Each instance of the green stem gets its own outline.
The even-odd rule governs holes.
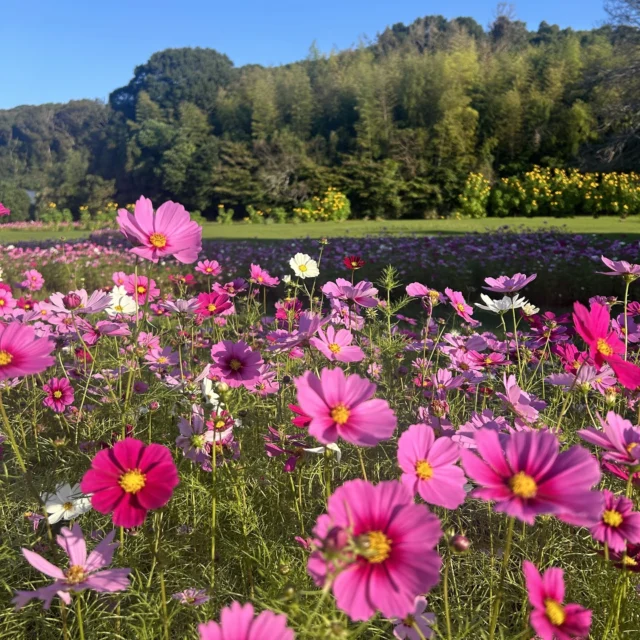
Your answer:
[[[362,474],[365,481],[368,481],[366,471],[362,450],[359,446],[358,449],[358,454],[360,462]]]
[[[164,570],[161,568],[159,572],[160,583],[162,603],[162,612],[163,622],[164,640],[170,640],[169,629],[169,620],[167,608],[167,604],[166,589],[164,577]]]
[[[79,633],[80,640],[85,640],[84,628],[84,624],[82,614],[81,598],[80,595],[75,595],[75,607]]]
[[[496,628],[504,590],[504,583],[512,544],[515,520],[514,516],[508,519],[508,527],[506,540],[503,554],[498,591],[495,597],[492,609],[490,623],[490,629],[489,640],[494,640]]]
[[[448,593],[448,583],[449,569],[450,559],[448,555],[444,558],[444,562],[443,589],[443,598],[444,602],[445,616],[447,632],[447,640],[452,640],[452,636],[450,612]]]

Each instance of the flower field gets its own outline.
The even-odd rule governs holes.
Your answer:
[[[0,638],[256,640],[335,639],[634,639],[640,627],[640,404],[640,323],[638,243],[556,232],[475,234],[435,238],[344,238],[279,242],[203,241],[201,228],[179,204],[165,203],[156,210],[142,197],[133,211],[118,211],[119,232],[73,243],[5,245],[0,262],[0,532]]]

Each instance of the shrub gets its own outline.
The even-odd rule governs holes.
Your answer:
[[[326,221],[336,221],[345,220],[350,217],[351,209],[350,203],[346,195],[333,187],[329,187],[322,197],[315,196],[309,200],[305,201],[302,206],[294,209],[294,217],[301,221],[307,222]]]

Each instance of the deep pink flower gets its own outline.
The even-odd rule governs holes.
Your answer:
[[[426,593],[438,582],[441,560],[434,549],[442,534],[439,521],[424,505],[414,504],[412,494],[398,481],[382,482],[378,486],[362,480],[351,480],[339,487],[328,500],[327,513],[319,517],[313,530],[315,550],[310,557],[306,568],[317,584],[322,587],[330,578],[337,605],[353,620],[368,620],[379,610],[386,617],[404,618],[414,610],[416,596]]]
[[[286,626],[287,622],[286,616],[266,610],[254,617],[254,607],[249,603],[242,605],[235,600],[230,606],[222,609],[220,616],[220,624],[212,621],[198,625],[199,640],[294,640],[295,636],[293,630]]]
[[[226,294],[222,294],[213,292],[211,293],[200,293],[198,296],[198,305],[197,314],[207,317],[218,315],[231,308],[233,305]]]
[[[573,317],[575,329],[588,345],[591,357],[597,367],[601,367],[604,362],[608,363],[614,371],[620,382],[625,387],[633,390],[640,386],[640,367],[622,359],[619,354],[624,354],[625,349],[624,344],[610,327],[610,311],[607,305],[593,303],[588,311],[584,305],[577,302],[574,305],[574,312]]]
[[[127,278],[124,285],[126,293],[133,297],[140,306],[144,305],[148,295],[150,300],[154,300],[160,293],[159,287],[157,288],[155,280],[151,279],[150,280],[145,276],[137,276],[134,274],[130,274]]]
[[[74,403],[74,389],[66,378],[52,378],[43,386],[43,390],[47,395],[42,403],[57,413],[64,413],[65,407]]]
[[[328,282],[322,287],[322,291],[327,297],[355,304],[362,307],[376,307],[378,303],[377,297],[378,291],[370,282],[365,280],[353,285],[348,281],[342,278],[337,278],[335,282]]]
[[[608,490],[604,490],[604,507],[597,523],[590,527],[591,536],[596,540],[607,544],[610,549],[616,552],[622,552],[626,547],[626,542],[634,544],[640,542],[640,512],[633,511],[633,501],[623,496],[617,496]]]
[[[421,423],[410,426],[402,435],[398,441],[398,449],[397,453],[398,463],[403,472],[401,481],[413,494],[418,493],[425,502],[454,510],[464,502],[466,494],[464,488],[466,478],[461,468],[455,464],[460,458],[459,447],[451,439],[444,437],[436,439],[432,428]]]
[[[12,310],[16,308],[17,302],[14,298],[10,289],[8,290],[0,287],[0,318],[4,316],[13,316]]]
[[[543,640],[569,640],[573,638],[586,638],[589,634],[591,623],[591,611],[584,608],[577,604],[564,604],[565,588],[562,569],[556,568],[550,568],[541,576],[534,564],[529,561],[525,560],[523,566],[529,601],[533,608],[530,618],[531,625],[538,636]]]
[[[289,404],[288,408],[299,417],[291,418],[291,423],[295,426],[299,428],[304,428],[308,426],[311,422],[311,417],[307,416],[301,408],[293,404]]]
[[[623,464],[633,466],[640,464],[640,428],[632,425],[630,421],[624,419],[613,411],[609,411],[605,419],[596,413],[602,427],[602,431],[592,427],[576,432],[582,439],[605,450],[604,459]]]
[[[196,222],[192,221],[189,214],[182,205],[169,201],[160,206],[154,215],[151,200],[141,196],[136,203],[134,215],[124,209],[119,209],[117,221],[121,231],[134,247],[131,252],[143,258],[157,263],[159,259],[174,256],[179,262],[187,264],[195,262],[201,249],[202,229]]]
[[[69,569],[62,570],[35,552],[23,548],[22,552],[29,564],[39,571],[54,579],[53,584],[31,591],[17,591],[13,602],[18,610],[34,598],[42,599],[45,609],[49,609],[54,596],[58,595],[68,606],[71,602],[70,592],[79,592],[89,589],[99,592],[111,592],[122,591],[128,588],[130,569],[103,569],[111,563],[115,549],[120,545],[113,542],[115,530],[110,532],[87,557],[85,538],[79,525],[75,524],[71,529],[64,527],[57,537],[57,542],[69,559]]]
[[[602,262],[612,271],[606,272],[597,272],[601,274],[611,276],[623,276],[630,277],[634,280],[640,277],[640,265],[630,263],[626,261],[614,261],[601,255]]]
[[[263,363],[262,357],[258,351],[253,351],[247,343],[241,340],[235,343],[228,340],[224,340],[212,346],[211,353],[213,364],[210,371],[211,375],[218,375],[221,379],[232,387],[244,386],[250,388],[260,379],[260,367]]]
[[[480,323],[471,317],[473,314],[473,308],[467,304],[461,292],[456,292],[449,288],[445,288],[445,292],[449,300],[457,315],[464,319],[465,321],[474,326],[478,325]]]
[[[565,513],[597,518],[602,504],[602,497],[589,489],[599,481],[601,475],[597,460],[586,450],[578,445],[560,453],[557,437],[548,431],[523,431],[504,436],[491,429],[484,428],[474,434],[478,455],[467,449],[461,450],[462,463],[468,477],[481,486],[471,494],[475,497],[496,502],[495,510],[504,512],[532,525],[536,515]]]
[[[529,423],[534,423],[538,418],[539,412],[546,407],[546,403],[541,400],[537,400],[521,389],[518,384],[514,375],[508,377],[504,373],[503,380],[506,394],[496,392],[496,396],[502,400],[517,416]]]
[[[129,528],[139,526],[144,522],[148,510],[158,509],[167,504],[175,488],[179,483],[178,473],[169,449],[163,445],[155,444],[146,445],[138,439],[127,438],[115,443],[113,447],[98,452],[92,461],[91,469],[86,472],[81,482],[81,488],[84,494],[92,494],[91,501],[93,508],[103,514],[112,513],[114,525]]]
[[[329,361],[337,361],[346,363],[359,362],[364,359],[365,355],[360,346],[352,345],[353,335],[348,329],[341,329],[337,331],[331,324],[326,328],[326,333],[320,328],[317,332],[318,337],[312,337],[309,341],[311,345],[323,353]]]
[[[218,276],[223,271],[219,264],[217,260],[202,260],[204,261],[199,261],[195,269],[195,271],[202,273],[209,276]]]
[[[277,277],[273,277],[265,270],[258,265],[252,263],[250,266],[250,280],[258,285],[262,285],[268,287],[274,287],[278,285],[280,281]]]
[[[435,622],[435,614],[426,612],[427,602],[426,598],[422,596],[416,596],[415,601],[414,609],[409,615],[404,618],[394,620],[394,637],[400,640],[419,640],[432,638],[434,633],[432,627]],[[420,633],[416,630],[414,624],[418,627]]]
[[[335,443],[339,438],[360,446],[376,446],[380,441],[390,438],[396,428],[397,420],[387,401],[380,399],[372,399],[376,389],[376,385],[357,375],[346,376],[342,370],[323,368],[319,378],[309,370],[295,380],[299,408],[311,419],[308,432],[323,444]]]
[[[0,380],[32,374],[39,373],[45,370],[55,362],[55,358],[50,355],[54,348],[54,343],[46,338],[39,338],[32,327],[14,321],[6,325],[0,324]]]
[[[224,284],[214,282],[212,288],[214,292],[225,294],[232,298],[245,291],[248,287],[247,281],[241,278],[237,278],[232,281]]]
[[[41,290],[43,286],[45,281],[43,277],[37,270],[33,269],[29,269],[23,273],[25,279],[21,282],[21,286],[30,290],[31,291],[36,291]]]
[[[511,293],[519,291],[532,281],[536,279],[537,273],[529,276],[520,273],[516,273],[512,277],[502,276],[495,278],[488,277],[484,280],[489,286],[482,287],[486,290],[498,293]]]
[[[4,205],[0,202],[0,217],[10,215],[10,209],[9,209]]]

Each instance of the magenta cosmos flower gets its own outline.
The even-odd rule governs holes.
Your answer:
[[[189,264],[196,261],[201,250],[202,228],[196,222],[192,221],[189,214],[182,205],[169,201],[160,206],[155,214],[150,200],[141,196],[135,206],[134,214],[129,213],[126,209],[119,209],[117,219],[121,232],[134,246],[131,252],[143,258],[157,263],[160,259],[172,256],[182,263]]]
[[[278,285],[280,281],[277,277],[271,276],[267,271],[258,265],[252,263],[250,266],[250,280],[256,284],[261,285],[268,287],[274,287]]]
[[[109,533],[87,557],[86,544],[80,526],[76,523],[71,529],[63,528],[56,541],[69,558],[69,568],[65,570],[60,569],[35,552],[23,548],[22,552],[26,559],[34,568],[55,580],[52,584],[32,591],[17,591],[13,602],[18,610],[36,597],[43,601],[45,609],[49,608],[56,593],[67,605],[71,603],[70,592],[78,592],[88,589],[100,592],[114,592],[128,589],[130,568],[103,569],[111,563],[115,549],[120,545],[113,542],[115,530]]]
[[[516,273],[512,277],[502,276],[495,278],[488,277],[484,280],[489,286],[482,287],[486,290],[498,293],[511,293],[519,291],[532,281],[536,279],[537,273],[529,276],[520,273]]]
[[[35,291],[40,290],[43,286],[45,281],[42,275],[38,271],[34,269],[30,269],[23,273],[24,280],[21,282],[21,286],[30,290],[31,291]]]
[[[92,494],[91,501],[93,508],[104,514],[111,513],[114,525],[129,528],[140,526],[144,521],[148,510],[161,508],[168,503],[175,488],[179,483],[178,473],[169,449],[163,445],[155,444],[146,445],[138,439],[127,438],[118,442],[111,448],[98,452],[92,461],[91,469],[86,472],[81,482],[81,490],[86,494]]]
[[[473,308],[467,304],[461,292],[454,291],[446,287],[445,292],[449,300],[457,315],[464,319],[465,321],[474,326],[479,324],[479,322],[471,317],[473,314]]]
[[[602,262],[611,270],[608,272],[597,272],[601,274],[611,276],[625,276],[634,280],[640,277],[640,265],[630,263],[626,261],[614,261],[601,255]]]
[[[421,423],[410,426],[399,439],[397,456],[399,465],[403,472],[401,480],[412,494],[419,493],[425,502],[454,510],[464,502],[466,494],[464,488],[466,478],[461,468],[456,465],[460,455],[458,445],[449,438],[443,437],[436,439],[432,428]]]
[[[342,278],[337,278],[335,283],[331,282],[326,283],[322,288],[322,292],[329,298],[340,300],[360,306],[370,308],[377,307],[378,303],[377,297],[378,289],[374,288],[371,282],[364,280],[353,285],[348,281]]]
[[[249,603],[242,605],[235,600],[230,606],[222,609],[220,616],[220,623],[212,621],[198,625],[199,640],[294,640],[294,632],[286,626],[287,622],[286,616],[277,614],[268,610],[262,612],[255,617],[253,606]]]
[[[5,316],[9,316],[13,317],[13,309],[15,309],[17,302],[13,296],[10,290],[0,288],[0,318]]]
[[[245,341],[235,342],[224,340],[214,345],[211,349],[211,355],[214,363],[210,370],[210,375],[217,375],[231,387],[245,386],[249,388],[260,379],[260,366],[264,363],[259,351],[253,351]]]
[[[0,202],[0,217],[2,216],[6,216],[10,215],[10,209],[8,208]]]
[[[348,614],[352,620],[367,620],[380,610],[384,616],[403,618],[415,611],[415,597],[427,592],[438,582],[441,560],[434,549],[442,535],[438,518],[431,514],[426,506],[415,504],[411,494],[400,482],[390,481],[374,485],[363,480],[347,481],[329,497],[327,512],[319,517],[313,530],[315,550],[309,558],[308,572],[319,586],[323,586],[331,579],[337,606]]]
[[[634,466],[640,463],[640,428],[633,426],[630,421],[624,419],[613,411],[609,411],[605,420],[597,413],[598,419],[602,427],[602,432],[592,427],[576,432],[582,439],[605,450],[604,459],[618,463]]]
[[[55,358],[50,355],[54,348],[54,343],[46,338],[39,338],[33,328],[17,322],[12,322],[6,325],[0,324],[0,380],[32,374],[40,373],[45,370],[55,362]]]
[[[462,462],[467,475],[481,486],[472,495],[488,501],[496,501],[495,509],[533,525],[536,515],[547,514],[566,514],[597,519],[601,509],[602,497],[589,489],[600,480],[601,473],[596,459],[584,448],[575,446],[564,452],[559,453],[559,444],[555,435],[546,431],[524,431],[502,436],[493,430],[484,428],[476,432],[474,438],[479,457],[467,449],[461,450]]]
[[[222,270],[218,261],[214,260],[207,260],[199,261],[195,269],[196,272],[199,272],[209,276],[216,276],[221,274]]]
[[[74,389],[66,378],[52,378],[42,387],[46,395],[43,404],[52,409],[55,413],[60,413],[64,412],[65,408],[74,402]]]
[[[640,513],[633,511],[633,501],[623,496],[617,496],[608,490],[604,490],[604,507],[599,520],[590,530],[592,537],[596,540],[607,544],[610,549],[616,552],[623,552],[626,548],[626,542],[633,544],[640,542]]]
[[[318,337],[313,337],[309,340],[310,344],[320,351],[331,361],[337,361],[346,363],[363,361],[365,355],[361,348],[356,345],[352,345],[353,335],[349,330],[345,329],[336,330],[331,324],[326,328],[326,332],[321,329],[317,331]]]
[[[226,294],[213,293],[200,293],[198,296],[198,304],[197,313],[202,316],[207,317],[218,315],[227,310],[233,306],[229,298]]]
[[[591,623],[591,612],[577,604],[564,604],[565,588],[562,569],[556,568],[549,568],[542,576],[532,562],[524,560],[523,567],[529,601],[533,608],[530,618],[531,625],[538,636],[543,640],[569,640],[573,638],[586,638],[589,634]]]
[[[309,370],[295,380],[298,404],[302,412],[311,419],[308,429],[310,434],[323,444],[335,443],[339,438],[356,445],[363,446],[375,446],[381,441],[390,438],[397,425],[396,417],[386,400],[372,398],[376,390],[376,385],[357,375],[345,376],[343,370],[323,368],[319,378]]]

